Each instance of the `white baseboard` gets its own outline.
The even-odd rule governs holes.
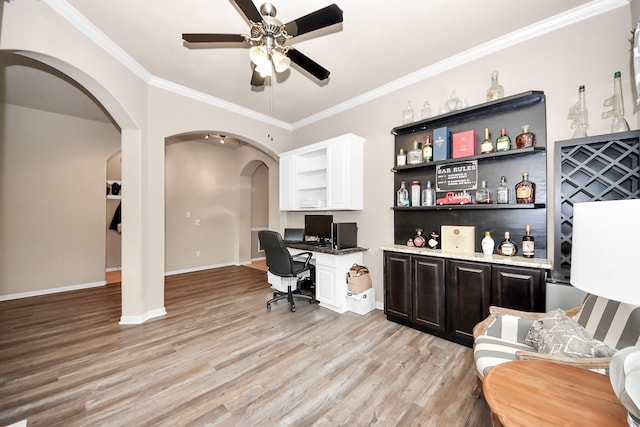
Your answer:
[[[166,309],[163,307],[159,309],[152,310],[141,315],[129,316],[121,316],[119,324],[124,325],[134,325],[141,324],[150,319],[163,316],[167,314]]]
[[[251,263],[251,261],[242,262],[238,263],[234,262],[211,265],[201,266],[184,269],[175,270],[164,272],[165,276],[169,276],[186,273],[195,272],[212,269],[230,266],[234,266],[247,265]]]
[[[44,295],[78,290],[97,287],[104,286],[106,285],[106,281],[101,281],[83,284],[67,286],[62,287],[45,289],[14,294],[4,295],[0,295],[0,301],[4,301],[24,298]]]

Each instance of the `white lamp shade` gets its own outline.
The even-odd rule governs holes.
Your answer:
[[[586,292],[613,300],[640,306],[640,279],[638,273],[640,269],[640,199],[628,200],[606,201],[579,203],[574,204],[573,217],[571,263],[571,284]]]
[[[269,58],[267,50],[265,46],[252,46],[249,51],[249,55],[251,60],[256,66],[260,66],[264,64],[269,61]]]
[[[273,65],[277,73],[283,72],[289,68],[291,61],[287,56],[280,52],[276,51],[272,54]]]

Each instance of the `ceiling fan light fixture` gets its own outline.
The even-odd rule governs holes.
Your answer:
[[[270,61],[266,61],[261,64],[256,65],[256,70],[261,76],[266,77],[271,77],[272,75],[272,68],[271,63]]]
[[[267,50],[265,46],[252,46],[249,51],[249,55],[251,60],[256,66],[260,66],[269,62],[269,55]]]
[[[274,66],[276,72],[280,73],[285,71],[289,68],[291,61],[286,55],[278,51],[274,51],[272,54],[272,58]]]

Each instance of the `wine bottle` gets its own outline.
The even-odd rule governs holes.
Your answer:
[[[506,256],[515,256],[518,251],[517,245],[510,239],[510,233],[506,230],[504,239],[498,244],[497,249],[498,254]]]
[[[528,258],[533,258],[535,254],[534,238],[531,234],[531,227],[528,223],[525,228],[525,234],[522,239],[522,256]]]

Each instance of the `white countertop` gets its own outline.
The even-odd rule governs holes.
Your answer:
[[[422,247],[412,247],[405,245],[380,246],[381,250],[386,251],[421,255],[462,260],[481,262],[514,266],[534,268],[540,268],[550,270],[552,269],[552,262],[550,259],[538,258],[525,258],[521,256],[517,256],[511,257],[494,254],[490,255],[485,255],[481,253],[474,253],[468,254],[462,253],[444,252],[439,249],[431,249]]]

